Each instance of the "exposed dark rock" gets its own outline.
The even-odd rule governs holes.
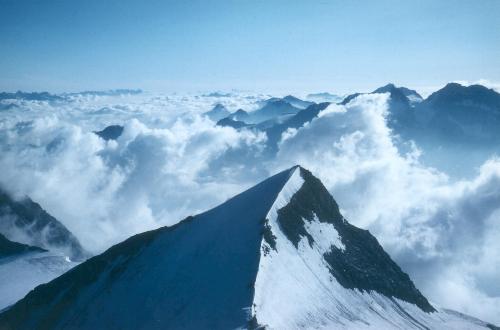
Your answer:
[[[297,247],[301,238],[306,237],[311,245],[315,239],[305,231],[304,221],[312,221],[315,215],[320,222],[331,223],[338,232],[345,247],[345,251],[333,246],[331,251],[323,256],[330,266],[330,271],[340,284],[346,288],[378,292],[390,297],[394,297],[415,304],[428,313],[436,311],[414,285],[407,274],[403,272],[400,268],[383,249],[375,238],[368,231],[360,229],[348,223],[341,215],[337,204],[319,179],[315,178],[309,171],[301,168],[301,174],[305,182],[292,198],[290,203],[278,211],[278,221],[283,231],[291,242]]]
[[[88,255],[81,245],[76,237],[61,223],[49,214],[29,198],[25,198],[18,201],[13,199],[4,191],[0,189],[0,232],[10,239],[11,235],[21,234],[29,240],[23,243],[40,247],[49,250],[55,250],[63,252],[75,260],[79,260],[84,259]]]
[[[245,127],[252,126],[240,121],[238,121],[228,118],[229,117],[219,120],[217,123],[218,126],[227,127],[232,127],[236,129],[239,129]]]
[[[21,254],[28,252],[45,252],[45,250],[41,248],[28,245],[11,241],[7,239],[4,235],[0,234],[0,258]]]
[[[107,141],[110,140],[115,140],[119,138],[122,134],[123,133],[124,127],[119,125],[110,125],[100,131],[95,131],[94,133],[103,139]]]

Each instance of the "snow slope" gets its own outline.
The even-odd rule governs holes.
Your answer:
[[[338,206],[319,181],[301,167],[294,167],[270,178],[213,209],[172,226],[134,236],[76,267],[48,284],[40,286],[0,316],[0,329],[62,329],[66,328],[97,329],[223,329],[268,327],[272,329],[325,328],[426,329],[486,328],[486,323],[456,313],[434,309],[368,232],[350,225],[338,212]]]
[[[0,259],[0,310],[1,310],[13,304],[17,301],[22,298],[35,287],[41,284],[46,283],[59,276],[78,264],[69,260],[68,258],[60,254],[51,252],[37,252],[31,251]]]

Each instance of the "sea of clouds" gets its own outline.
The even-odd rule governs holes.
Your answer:
[[[217,126],[201,114],[220,102],[233,111],[238,109],[253,110],[268,96],[243,93],[216,96],[185,94],[166,95],[144,93],[136,95],[101,96],[89,95],[72,95],[61,101],[11,101],[15,106],[0,112],[0,186],[16,196],[29,196],[69,228],[89,251],[97,253],[133,234],[178,222],[185,217],[209,209],[274,173],[299,163],[319,177],[337,200],[345,217],[353,224],[370,230],[389,253],[414,280],[423,293],[434,303],[479,317],[487,321],[500,323],[500,240],[500,160],[491,155],[472,177],[457,179],[426,165],[421,159],[422,150],[411,141],[404,141],[404,151],[385,122],[388,96],[379,94],[360,96],[345,106],[331,105],[314,120],[298,130],[290,129],[283,134],[277,154],[270,156],[264,152],[267,139],[265,133]],[[115,141],[105,141],[92,132],[112,124],[124,125],[124,133]]]

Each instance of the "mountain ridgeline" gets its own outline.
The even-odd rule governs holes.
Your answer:
[[[59,251],[73,259],[77,260],[81,260],[87,257],[88,253],[84,250],[77,238],[60,222],[41,208],[41,206],[27,197],[17,200],[13,199],[7,192],[0,189],[0,233],[10,240],[21,243],[34,246],[48,250]]]
[[[441,89],[435,92],[425,99],[416,91],[403,87],[397,87],[393,84],[388,84],[375,90],[369,94],[389,93],[388,124],[396,133],[417,140],[440,138],[443,143],[456,143],[481,144],[500,141],[500,94],[493,90],[480,85],[463,86],[456,83],[450,83]],[[283,98],[272,98],[263,102],[263,106],[258,110],[247,113],[240,109],[244,116],[237,116],[235,112],[225,117],[241,122],[236,128],[254,128],[262,130],[272,130],[277,126],[296,127],[313,119],[318,115],[317,106],[321,104],[323,109],[331,102],[317,103],[304,101],[292,96],[287,96]],[[362,93],[357,93],[346,96],[339,104],[346,105]],[[218,105],[211,112],[215,111],[222,105]],[[268,125],[261,125],[267,121]],[[226,108],[223,114],[228,113]]]
[[[393,84],[388,84],[367,94],[388,93],[386,123],[391,130],[394,142],[403,153],[408,147],[408,142],[413,141],[423,151],[421,158],[424,164],[446,172],[453,177],[466,177],[472,175],[477,168],[492,155],[500,153],[500,94],[493,90],[480,85],[464,86],[451,82],[425,99],[416,91],[403,87],[397,87]],[[215,122],[220,126],[231,127],[238,130],[247,129],[266,133],[267,141],[260,160],[276,157],[279,148],[278,145],[287,129],[299,129],[308,123],[316,119],[321,111],[326,109],[332,102],[315,103],[308,101],[299,102],[298,98],[291,96],[280,98],[272,98],[261,102],[261,108],[247,113],[241,109]],[[335,104],[346,106],[363,93],[353,93]]]
[[[7,239],[4,235],[0,234],[0,259],[6,257],[17,255],[29,252],[43,252],[47,250],[39,248],[16,242],[13,242]]]
[[[321,182],[305,169],[296,166],[275,175],[209,211],[186,219],[175,225],[136,235],[79,265],[53,281],[38,287],[0,315],[0,329],[61,329],[72,328],[87,329],[108,328],[131,329],[200,329],[269,328],[273,329],[332,328],[353,329],[366,328],[451,329],[458,325],[472,329],[487,328],[486,323],[447,312],[431,305],[402,270],[397,266],[369,232],[352,226],[340,213],[338,206]]]

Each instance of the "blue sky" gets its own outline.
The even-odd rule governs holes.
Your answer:
[[[89,89],[138,88],[155,91],[195,91],[240,89],[275,92],[290,91],[329,91],[341,93],[356,90],[370,90],[388,82],[414,87],[439,86],[448,81],[485,79],[500,82],[500,0],[454,1],[423,0],[419,1],[326,1],[271,1],[93,1],[46,1],[0,0],[0,90],[45,90],[57,92]]]

